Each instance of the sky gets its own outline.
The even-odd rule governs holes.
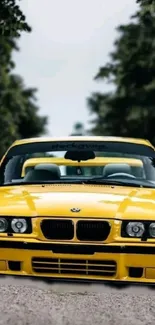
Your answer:
[[[94,117],[90,115],[86,99],[94,92],[99,91],[108,91],[110,86],[102,82],[97,82],[93,80],[100,66],[103,66],[109,60],[109,54],[113,48],[113,44],[117,36],[116,28],[118,25],[128,23],[131,15],[137,10],[136,0],[30,0],[21,0],[20,6],[26,16],[27,21],[32,28],[32,33],[23,33],[19,43],[20,52],[14,54],[14,59],[16,63],[16,67],[15,72],[21,75],[24,79],[25,85],[34,87],[38,89],[37,96],[37,103],[40,108],[39,115],[48,115],[48,135],[55,136],[68,136],[72,131],[73,124],[79,121],[83,123],[88,129],[91,125],[90,122]]]

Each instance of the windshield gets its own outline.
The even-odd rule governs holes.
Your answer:
[[[129,143],[100,141],[93,142],[89,141],[67,141],[69,142],[63,141],[51,141],[46,142],[40,142],[17,145],[10,149],[2,163],[0,169],[0,186],[13,185],[23,183],[27,184],[46,183],[65,183],[69,182],[73,183],[91,181],[99,182],[104,184],[105,180],[111,183],[115,183],[116,180],[125,184],[142,185],[148,187],[152,187],[155,182],[155,155],[154,151],[151,147],[143,145]]]

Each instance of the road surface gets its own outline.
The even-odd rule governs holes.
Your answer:
[[[0,279],[0,324],[7,325],[88,325],[155,325],[155,291],[147,288],[132,287],[120,290],[101,285],[84,285],[62,284],[46,284],[42,282],[10,278]]]

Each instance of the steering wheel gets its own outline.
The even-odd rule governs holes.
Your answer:
[[[137,178],[135,176],[127,173],[113,173],[115,174],[111,174],[106,177],[109,178],[125,178],[123,179],[130,178]]]

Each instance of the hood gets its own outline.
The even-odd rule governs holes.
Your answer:
[[[155,189],[146,189],[126,187],[116,186],[90,185],[81,185],[55,184],[53,185],[13,186],[0,188],[0,215],[15,216],[46,216],[72,217],[97,218],[135,219],[148,219],[155,220]],[[71,212],[71,208],[80,208],[80,213]]]

